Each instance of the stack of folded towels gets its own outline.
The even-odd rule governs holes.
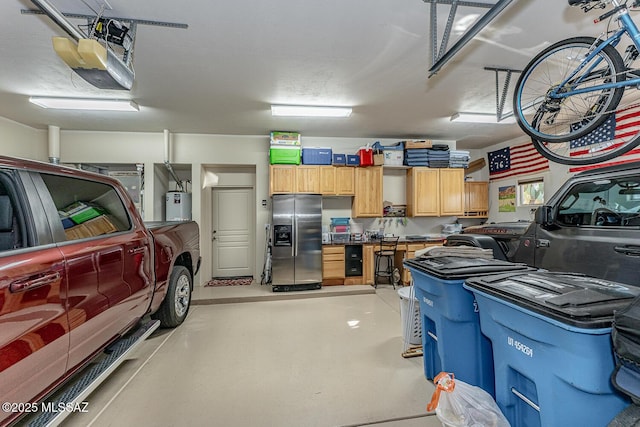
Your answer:
[[[431,148],[427,150],[428,154],[428,166],[432,168],[449,168],[450,154],[448,145],[444,144],[434,144]]]
[[[405,149],[405,165],[415,167],[421,166],[425,167],[429,165],[428,149],[417,148],[419,149]]]
[[[449,167],[454,168],[467,168],[470,160],[470,155],[469,151],[461,150],[451,150],[450,153],[449,163]]]

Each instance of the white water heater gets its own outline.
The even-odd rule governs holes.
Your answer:
[[[166,221],[176,221],[191,220],[191,205],[192,207],[191,198],[191,193],[174,191],[166,193]]]

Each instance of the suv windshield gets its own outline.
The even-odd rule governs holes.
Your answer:
[[[572,188],[559,205],[557,216],[557,220],[561,225],[578,226],[640,226],[640,176],[606,179],[577,184]]]

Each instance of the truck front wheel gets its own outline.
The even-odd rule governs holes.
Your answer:
[[[183,322],[187,315],[190,306],[192,286],[192,278],[190,272],[185,266],[175,266],[171,274],[166,295],[158,311],[151,317],[160,320],[162,327],[170,328],[179,326]]]

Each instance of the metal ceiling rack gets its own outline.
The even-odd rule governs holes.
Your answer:
[[[423,0],[423,2],[430,4],[431,35],[432,66],[429,70],[429,77],[433,76],[465,46],[470,41],[499,14],[514,0],[500,0],[496,3],[485,3],[473,1],[459,0]],[[454,20],[459,6],[465,7],[490,8],[476,23],[465,32],[451,48],[447,50],[447,47]],[[442,40],[438,49],[437,30],[437,8],[438,4],[451,5]]]
[[[507,117],[513,116],[513,111],[506,114],[503,114],[505,104],[511,79],[513,73],[519,73],[522,71],[513,69],[496,67],[484,67],[485,70],[490,71],[494,71],[495,75],[496,93],[496,117],[498,122]],[[500,73],[506,73],[502,89],[500,89]]]

